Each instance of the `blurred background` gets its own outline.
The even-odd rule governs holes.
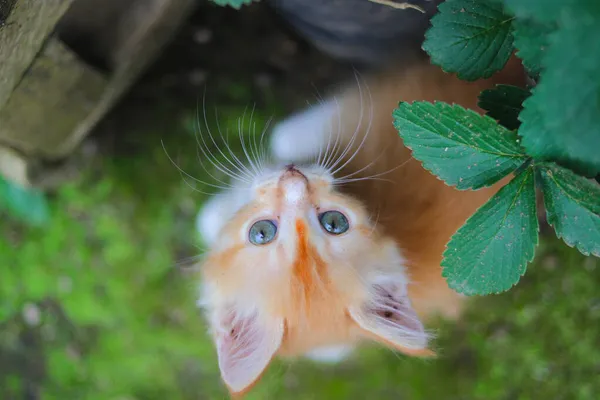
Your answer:
[[[233,135],[261,132],[269,122],[316,101],[323,90],[350,77],[354,68],[371,69],[413,54],[436,2],[423,2],[429,14],[389,9],[363,0],[348,0],[346,6],[325,7],[326,2],[286,0],[254,3],[238,11],[200,0],[0,0],[0,399],[225,399],[228,395],[220,382],[215,353],[195,302],[198,284],[195,263],[203,248],[195,232],[195,215],[211,188],[181,173],[174,163],[192,177],[209,181],[198,160],[196,137],[211,130]],[[377,347],[365,348],[349,361],[332,368],[303,361],[296,363],[275,362],[249,399],[363,399],[367,397],[390,399],[597,399],[600,392],[600,261],[585,257],[550,235],[543,237],[536,259],[519,285],[505,294],[474,299],[464,319],[457,323],[436,322],[440,359],[414,360]]]

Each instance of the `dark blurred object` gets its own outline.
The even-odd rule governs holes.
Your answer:
[[[44,185],[44,175],[58,176],[53,170],[63,165],[59,161],[65,159],[130,86],[155,57],[190,13],[198,0],[0,0],[1,21],[0,30],[0,137],[0,174],[23,185]]]
[[[407,2],[423,9],[425,13],[412,9],[400,9],[366,0],[269,0],[278,12],[302,35],[323,51],[344,60],[372,66],[376,66],[414,56],[421,53],[420,47],[431,16],[435,13],[437,6],[443,0],[407,0]],[[396,4],[404,2],[399,0]]]

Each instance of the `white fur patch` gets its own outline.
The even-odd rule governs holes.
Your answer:
[[[327,364],[334,364],[343,361],[348,358],[353,351],[354,347],[347,345],[339,345],[337,346],[330,346],[318,348],[312,350],[306,353],[305,356],[313,361],[320,363]]]
[[[276,159],[283,162],[292,162],[305,161],[318,155],[321,148],[324,152],[331,135],[331,122],[337,111],[337,105],[334,101],[329,101],[291,116],[276,125],[273,130],[271,137],[271,150]]]

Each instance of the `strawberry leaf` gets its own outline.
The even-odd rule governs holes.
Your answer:
[[[600,185],[595,183],[553,163],[546,163],[540,169],[544,200],[548,221],[554,228],[558,237],[562,238],[569,246],[576,248],[585,255],[594,255],[600,258]]]
[[[443,274],[451,288],[466,295],[484,295],[506,291],[516,284],[525,272],[527,263],[532,260],[539,239],[538,234],[539,228],[536,210],[535,188],[533,167],[529,167],[519,174],[470,217],[466,222],[452,237],[447,246],[442,263]]]
[[[504,14],[502,5],[498,3],[472,0],[448,0],[439,5],[439,13],[434,16],[431,21],[432,26],[427,32],[423,48],[430,56],[433,63],[440,66],[447,72],[456,72],[459,78],[470,81],[482,78],[490,77],[493,73],[502,69],[508,60],[513,50],[513,40],[511,23],[513,18]]]
[[[402,102],[393,112],[394,124],[407,147],[411,149],[415,158],[422,162],[424,167],[450,185],[462,190],[475,189],[490,186],[515,170],[525,162],[527,158],[518,144],[518,138],[515,133],[499,125],[492,119],[457,105],[442,103],[415,102],[411,104]]]

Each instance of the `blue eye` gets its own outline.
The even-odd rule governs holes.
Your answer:
[[[277,227],[273,221],[269,220],[260,220],[252,225],[249,231],[249,240],[252,244],[257,245],[264,245],[270,243],[275,238],[277,231]]]
[[[325,230],[329,233],[335,235],[339,235],[344,233],[348,231],[349,227],[349,223],[346,217],[341,212],[337,211],[328,211],[319,215],[319,219],[320,223]]]

